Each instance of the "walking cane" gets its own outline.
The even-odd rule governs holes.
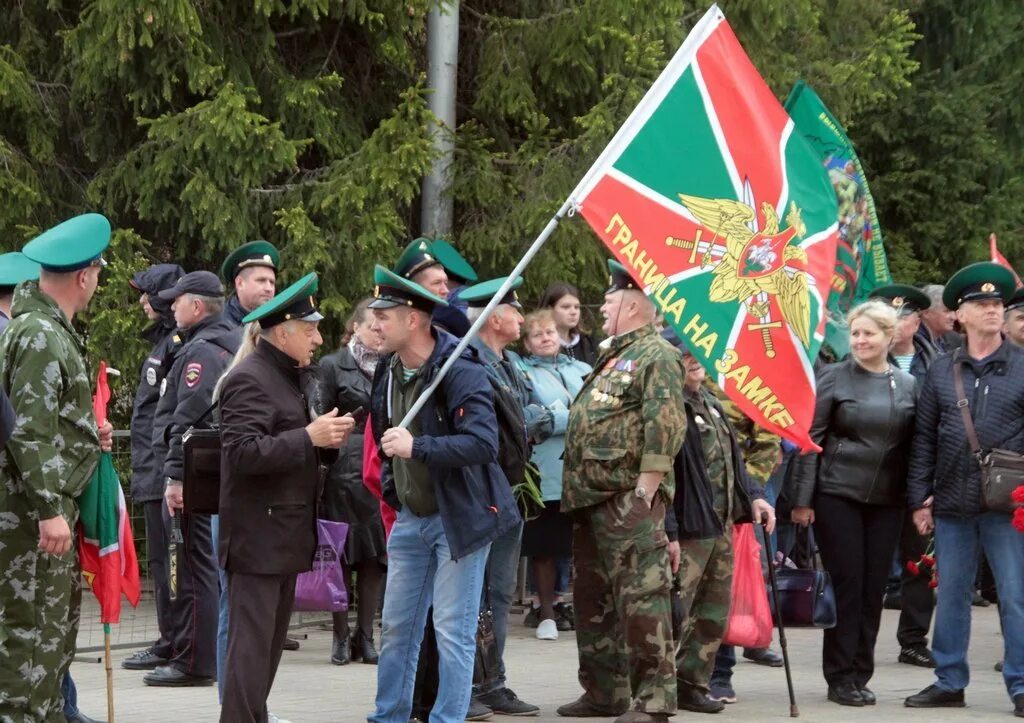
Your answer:
[[[799,717],[799,710],[795,700],[795,696],[792,678],[786,638],[778,598],[778,591],[775,570],[775,558],[770,535],[767,531],[767,522],[762,522],[768,562],[768,567],[775,619],[779,634],[780,645],[782,652],[790,702],[790,717]]]
[[[113,683],[113,673],[111,655],[110,638],[111,632],[109,623],[103,623],[104,634],[105,656],[105,664],[107,688],[108,723],[115,723],[114,710]]]

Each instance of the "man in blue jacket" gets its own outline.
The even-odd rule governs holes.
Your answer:
[[[420,286],[378,265],[375,270],[374,329],[383,339],[382,352],[387,354],[378,364],[371,396],[372,431],[381,451],[384,499],[399,512],[388,543],[389,560],[375,710],[368,720],[378,723],[407,723],[410,716],[417,661],[428,609],[433,603],[440,662],[440,685],[430,719],[461,722],[469,707],[476,647],[475,637],[485,566],[491,542],[519,524],[520,517],[506,479],[497,464],[498,440],[491,388],[484,369],[467,349],[407,429],[397,426],[458,344],[453,336],[430,325],[433,308],[446,302]]]
[[[979,460],[972,452],[968,424],[974,428],[980,450],[1002,449],[1024,454],[1024,351],[1002,338],[1003,302],[1013,296],[1015,284],[1011,271],[991,262],[975,263],[957,272],[945,286],[944,305],[954,310],[967,338],[963,347],[938,357],[929,368],[919,397],[907,489],[908,504],[920,535],[933,531],[940,570],[932,650],[936,661],[936,682],[904,702],[909,707],[963,707],[969,676],[967,653],[971,620],[971,600],[981,547],[992,567],[999,593],[999,606],[1005,649],[1003,678],[1018,717],[1024,717],[1024,536],[1012,526],[1010,513],[986,508]],[[955,378],[958,371],[961,378],[963,395]]]

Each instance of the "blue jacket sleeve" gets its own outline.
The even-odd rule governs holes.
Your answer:
[[[430,466],[453,468],[474,465],[483,465],[497,461],[498,451],[497,425],[490,383],[486,377],[486,372],[481,366],[467,362],[456,364],[441,384],[451,434],[439,436],[422,435],[415,438],[413,444],[413,458]],[[424,413],[429,413],[433,405],[426,405]]]
[[[937,372],[945,368],[945,365],[933,365],[927,373],[917,401],[915,424],[907,482],[907,500],[910,511],[923,508],[926,498],[932,494],[937,450],[937,441],[940,416],[936,384]]]

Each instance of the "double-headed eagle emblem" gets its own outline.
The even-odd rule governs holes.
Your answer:
[[[809,346],[810,325],[809,274],[794,263],[805,266],[808,254],[800,247],[789,243],[795,236],[803,237],[807,232],[798,207],[792,202],[786,216],[787,228],[780,231],[778,215],[772,205],[765,202],[760,204],[760,215],[764,223],[759,226],[749,182],[745,188],[746,202],[723,199],[711,199],[679,194],[680,201],[704,228],[713,232],[714,236],[709,242],[700,242],[700,230],[695,241],[666,240],[670,245],[692,249],[691,260],[698,251],[704,251],[701,266],[715,263],[709,297],[714,302],[741,301],[758,323],[748,324],[748,329],[760,331],[768,356],[775,356],[770,330],[783,327],[783,321],[772,318],[770,299],[775,296],[785,321],[804,345]]]

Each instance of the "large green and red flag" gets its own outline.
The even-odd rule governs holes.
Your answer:
[[[797,130],[806,138],[819,154],[837,198],[839,231],[836,260],[827,307],[836,318],[842,319],[851,306],[867,299],[874,288],[892,283],[876,208],[860,160],[842,126],[811,87],[801,80],[794,87],[783,106],[792,118]]]
[[[794,124],[752,64],[717,6],[713,6],[692,30],[687,39],[571,196],[571,201],[615,255],[624,264],[729,397],[753,420],[808,449],[817,449],[808,434],[815,401],[814,361],[824,335],[825,303],[834,266],[837,231],[836,199],[818,154],[794,128]]]
[[[83,573],[100,603],[102,623],[119,623],[122,592],[133,607],[139,603],[141,588],[138,562],[124,496],[110,452],[101,452],[99,464],[88,486],[79,499],[80,519],[79,551]],[[101,362],[97,382],[97,390],[93,400],[95,416],[100,427],[106,422],[106,411],[110,396],[105,362]]]
[[[990,253],[991,261],[1005,267],[1012,272],[1018,289],[1020,289],[1024,284],[1019,276],[1005,256],[998,250],[996,233],[991,233],[989,238],[990,248]]]

